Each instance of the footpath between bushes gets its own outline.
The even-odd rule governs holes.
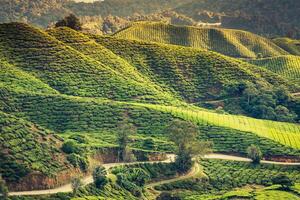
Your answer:
[[[71,183],[53,189],[39,190],[26,191],[12,192],[9,193],[9,196],[30,196],[43,195],[54,194],[64,192],[72,192],[72,190]],[[147,188],[153,187],[159,185],[176,181],[185,179],[190,178],[202,172],[199,164],[195,164],[190,172],[182,176],[156,182],[146,185]],[[204,158],[209,159],[219,159],[236,161],[247,162],[251,162],[251,160],[247,158],[222,154],[209,154],[204,156]],[[107,170],[114,167],[118,166],[134,164],[142,163],[146,163],[144,162],[133,162],[131,163],[113,163],[103,164],[103,165]],[[261,163],[265,164],[288,165],[300,166],[300,163],[280,162],[262,160]],[[89,175],[85,177],[82,180],[84,186],[93,183],[93,176]],[[175,154],[168,154],[166,160],[162,161],[159,162],[162,162],[167,163],[174,162],[175,158]],[[154,162],[146,162],[149,163],[153,163],[158,162],[156,161]]]

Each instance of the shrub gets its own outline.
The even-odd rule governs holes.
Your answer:
[[[279,174],[273,178],[272,177],[272,182],[273,184],[277,184],[281,185],[281,187],[285,190],[289,189],[290,187],[294,185],[293,181],[287,176],[285,174],[281,173]]]
[[[71,181],[71,186],[74,194],[76,194],[78,191],[83,185],[83,184],[80,178],[76,177],[77,178],[73,178]]]
[[[95,184],[97,188],[101,189],[106,185],[108,181],[106,176],[107,174],[106,170],[103,166],[99,166],[95,168],[93,172],[93,179]]]
[[[67,16],[63,19],[59,21],[54,25],[57,27],[65,27],[63,26],[71,28],[75,30],[82,30],[82,24],[81,24],[79,19],[73,14],[69,14],[71,15]]]
[[[77,145],[73,140],[69,140],[64,143],[63,144],[61,150],[62,148],[62,151],[68,154],[74,153],[78,153],[80,152],[80,148]]]
[[[247,154],[249,158],[254,162],[252,163],[259,164],[262,157],[262,153],[259,147],[255,146],[256,145],[251,145],[251,146],[247,148]]]
[[[86,172],[88,168],[89,165],[87,159],[77,154],[73,153],[67,156],[67,160],[75,167],[79,167],[82,171]]]
[[[4,198],[2,199],[7,199],[8,197],[8,189],[5,182],[2,178],[2,176],[0,176],[0,199]]]

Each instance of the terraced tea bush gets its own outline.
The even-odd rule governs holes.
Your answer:
[[[130,27],[116,33],[114,37],[126,39],[135,39],[145,41],[179,45],[200,48],[215,51],[233,57],[241,57],[256,58],[259,54],[265,57],[284,55],[288,54],[287,52],[276,45],[271,41],[267,39],[251,33],[244,31],[230,29],[212,28],[203,28],[180,26],[171,25],[157,22],[141,22],[134,24]]]
[[[292,81],[296,84],[300,84],[299,79],[300,81],[300,56],[295,56],[289,55],[287,56],[282,56],[267,58],[262,59],[250,60],[247,62],[263,67],[280,75]]]

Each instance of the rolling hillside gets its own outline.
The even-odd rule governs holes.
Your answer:
[[[182,119],[196,124],[200,131],[199,137],[203,140],[213,141],[215,152],[246,155],[246,148],[252,144],[259,145],[265,157],[285,156],[289,158],[300,158],[300,124],[257,119],[239,115],[233,115],[215,110],[208,110],[189,103],[211,100],[222,100],[226,98],[240,98],[227,92],[228,88],[250,83],[257,88],[267,88],[273,91],[280,86],[285,86],[289,92],[299,92],[298,86],[271,71],[246,62],[204,49],[118,38],[83,34],[66,28],[62,28],[45,31],[20,23],[0,24],[0,147],[0,161],[6,164],[0,166],[0,170],[11,189],[29,188],[38,185],[42,187],[49,187],[68,181],[72,173],[79,173],[79,168],[71,167],[60,149],[63,142],[79,136],[85,138],[87,142],[79,145],[92,154],[103,148],[116,147],[116,133],[120,122],[127,120],[137,128],[137,134],[131,138],[131,148],[138,151],[172,152],[175,146],[167,138],[164,132],[165,127],[174,119]],[[151,148],[144,146],[148,139],[152,139],[154,144]],[[60,175],[60,181],[55,177]],[[13,180],[16,185],[10,185]]]
[[[245,58],[268,57],[289,54],[287,52],[276,45],[271,41],[267,39],[251,33],[244,31],[230,29],[208,28],[187,27],[171,25],[160,23],[140,22],[142,23],[135,23],[131,26],[115,34],[115,37],[126,39],[134,39],[162,43],[179,45],[200,48],[215,51],[228,56]]]
[[[295,55],[300,56],[300,40],[295,40],[288,38],[276,38],[272,40],[272,41],[280,47],[285,50],[291,54]]]
[[[133,40],[127,40],[111,37],[91,36],[100,44],[111,50],[116,54],[127,60],[138,69],[141,73],[150,78],[153,82],[157,82],[167,87],[171,88],[189,102],[196,102],[205,99],[215,99],[222,98],[226,85],[241,83],[243,81],[250,81],[257,85],[274,85],[285,84],[290,85],[285,80],[273,73],[246,63],[239,60],[228,57],[212,52],[200,49],[153,43],[149,43]],[[294,87],[290,84],[291,89]],[[298,89],[294,88],[297,92]]]
[[[0,129],[1,133],[0,138],[0,148],[1,146],[0,159],[1,164],[0,168],[0,172],[9,185],[15,190],[27,188],[28,189],[38,187],[40,188],[52,186],[58,183],[62,183],[63,180],[59,181],[55,178],[58,174],[63,175],[63,174],[67,175],[68,171],[66,170],[71,167],[66,160],[64,154],[58,149],[61,145],[62,141],[58,139],[50,132],[32,123],[22,119],[14,117],[13,115],[6,114],[0,111]]]
[[[159,101],[168,99],[170,95],[165,95],[154,88],[142,83],[141,81],[134,80],[124,74],[119,72],[113,68],[82,53],[64,44],[42,31],[24,24],[4,24],[0,25],[0,49],[8,60],[18,68],[39,79],[61,93],[70,95],[81,96],[88,96],[101,97],[121,100],[138,99],[151,99]]]
[[[300,56],[295,56],[289,55],[287,56],[281,56],[269,58],[252,60],[249,60],[249,62],[258,66],[261,66],[282,76],[283,77],[292,81],[296,84],[300,85]]]

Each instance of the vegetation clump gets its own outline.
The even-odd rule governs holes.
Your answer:
[[[108,183],[107,176],[106,178],[107,174],[106,170],[103,166],[99,166],[95,168],[93,172],[93,178],[95,186],[99,189],[101,189]]]
[[[210,143],[206,142],[201,142],[197,140],[198,131],[197,127],[193,124],[189,122],[178,120],[174,120],[166,127],[165,131],[169,136],[170,140],[174,142],[177,149],[176,150],[176,154],[175,166],[179,173],[185,173],[189,170],[190,170],[193,164],[192,159],[194,157],[203,155],[210,151],[211,145]]]
[[[75,30],[79,31],[82,30],[82,24],[80,22],[79,18],[78,18],[73,14],[69,14],[71,15],[67,16],[63,19],[58,21],[55,25],[57,27],[68,27]]]
[[[259,164],[262,158],[262,153],[259,147],[255,146],[256,145],[252,145],[248,147],[247,150],[247,154],[250,159],[251,159],[254,164]]]
[[[289,178],[286,174],[281,173],[272,178],[272,182],[273,184],[277,184],[281,185],[281,187],[285,190],[289,190],[291,186],[295,185],[294,184],[293,180]]]

